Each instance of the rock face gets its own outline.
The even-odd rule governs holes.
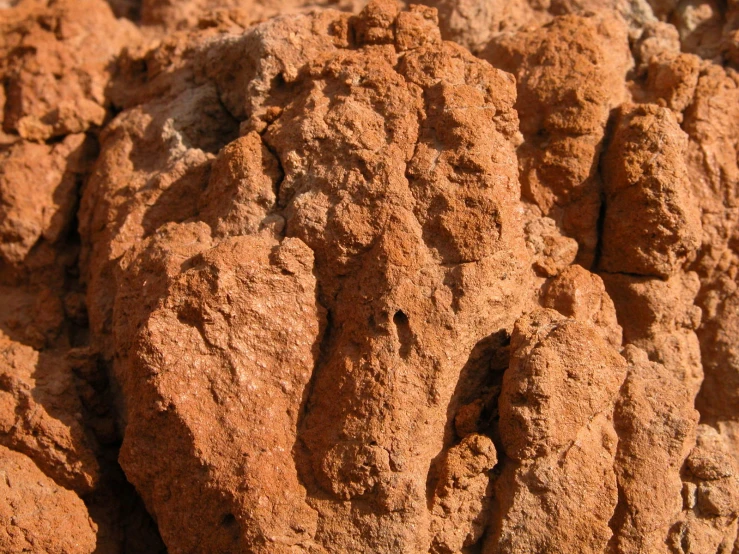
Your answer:
[[[91,126],[100,126],[106,120],[106,87],[111,75],[111,63],[122,47],[135,41],[137,33],[135,27],[116,20],[107,5],[99,0],[66,0],[60,2],[25,0],[16,9],[10,10],[0,23],[2,37],[0,44],[3,60],[0,68],[5,84],[3,131],[34,141],[42,141],[88,130]]]
[[[687,138],[681,131],[671,110],[650,105],[634,107],[626,105],[616,117],[612,140],[603,162],[605,202],[605,215],[603,224],[600,266],[606,272],[654,276],[665,278],[678,271],[695,252],[699,244],[701,229],[699,210],[690,194],[687,170],[684,161],[686,152]],[[645,224],[651,232],[643,233]]]
[[[474,400],[474,381],[487,378],[486,360],[469,360],[478,341],[504,336],[535,295],[520,210],[515,151],[519,139],[513,78],[438,37],[434,12],[424,7],[401,13],[390,3],[372,5],[355,20],[334,12],[273,20],[243,35],[218,39],[185,63],[193,73],[206,69],[195,100],[217,106],[217,93],[242,120],[242,135],[213,155],[172,127],[169,110],[180,110],[179,102],[156,100],[122,114],[102,142],[102,152],[83,201],[82,222],[90,234],[90,263],[111,267],[90,280],[91,316],[101,330],[113,329],[114,368],[125,400],[126,433],[121,456],[122,465],[153,511],[168,546],[188,552],[206,540],[225,550],[272,552],[299,546],[351,551],[409,551],[463,547],[479,540],[489,502],[484,495],[496,454],[492,443],[482,435],[457,445],[446,416],[462,400]],[[211,501],[213,520],[201,520],[189,536],[182,536],[180,518]],[[204,136],[208,125],[236,128],[228,113],[192,121],[189,136]],[[192,192],[189,220],[178,223],[160,217],[178,212],[182,185]],[[307,35],[304,61],[281,47],[281,36]],[[241,61],[245,54],[254,57],[273,51],[278,61],[255,71]],[[120,152],[128,150],[135,161],[130,177],[120,173]],[[194,97],[190,83],[179,81],[169,89],[172,95]],[[158,157],[176,173],[164,182],[158,175]],[[172,160],[169,133],[183,144],[181,154]],[[471,382],[459,391],[459,375],[465,366]],[[495,338],[487,357],[503,346],[503,338]],[[428,508],[429,487],[440,495]],[[244,97],[246,90],[263,90],[263,96]],[[152,199],[151,178],[162,183]],[[224,70],[209,65],[217,53]],[[221,82],[226,68],[232,69],[230,82]],[[222,440],[212,433],[226,425]],[[93,220],[111,217],[104,228]],[[158,469],[146,460],[162,460]]]
[[[4,532],[0,536],[0,546],[7,552],[21,552],[40,551],[52,553],[88,553],[94,551],[96,541],[95,526],[91,524],[86,507],[77,495],[57,484],[47,476],[26,456],[0,446],[0,460],[2,464],[0,486],[0,494],[3,500],[0,509],[0,523]]]
[[[290,455],[301,405],[314,364],[322,314],[317,306],[312,252],[300,241],[287,239],[280,245],[266,238],[236,237],[211,248],[207,241],[200,243],[204,251],[191,259],[194,267],[179,275],[180,260],[157,260],[148,248],[133,254],[128,268],[130,285],[163,292],[158,308],[148,315],[140,314],[137,295],[128,294],[115,312],[139,321],[142,328],[131,337],[136,352],[121,364],[123,395],[137,400],[127,402],[127,426],[120,460],[129,478],[139,487],[147,504],[154,507],[165,542],[188,552],[208,543],[217,551],[269,551],[309,543],[316,526],[316,515],[305,503],[305,493]],[[204,239],[204,228],[170,230],[169,240]],[[177,533],[197,510],[204,514],[185,537]],[[176,243],[154,238],[150,246],[160,252]],[[187,255],[172,249],[167,255]],[[203,491],[195,495],[193,487]]]
[[[508,459],[494,487],[499,508],[493,533],[486,543],[485,552],[495,553],[554,552],[604,552],[613,534],[609,521],[617,505],[619,493],[614,472],[614,461],[618,441],[613,422],[614,403],[626,373],[625,360],[600,335],[593,325],[566,317],[552,310],[541,310],[521,318],[517,323],[511,338],[511,357],[509,369],[504,375],[499,402],[499,432]]]
[[[621,495],[619,504],[613,516],[612,525],[616,532],[613,543],[617,552],[665,552],[665,538],[673,531],[670,527],[681,514],[683,506],[681,468],[695,439],[695,429],[698,415],[691,405],[692,396],[686,386],[662,364],[651,362],[645,352],[630,345],[623,352],[629,362],[629,369],[615,413],[614,420],[619,439],[616,457],[618,486]]]
[[[332,2],[227,0],[24,0],[0,3],[0,460],[0,548],[3,552],[498,553],[707,554],[739,551],[739,76],[739,5],[732,1],[429,0],[428,6],[401,6],[390,0]]]
[[[561,229],[580,244],[579,260],[587,266],[592,264],[598,240],[597,226],[601,207],[602,178],[597,170],[609,114],[625,97],[624,78],[629,67],[628,42],[625,24],[614,16],[596,17],[569,15],[556,18],[548,25],[515,33],[501,33],[491,40],[482,53],[484,59],[516,76],[518,93],[516,108],[521,119],[521,130],[525,140],[517,151],[524,199],[538,206],[544,214],[555,220]]]

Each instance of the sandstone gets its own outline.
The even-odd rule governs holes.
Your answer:
[[[2,397],[2,413],[0,423],[0,444],[14,448],[30,457],[58,483],[81,494],[90,493],[99,477],[99,468],[93,449],[82,425],[82,408],[76,392],[74,378],[71,367],[62,359],[50,352],[41,354],[31,348],[0,337],[0,393]]]
[[[0,69],[6,91],[3,127],[5,133],[14,132],[24,139],[42,141],[54,137],[83,132],[92,127],[103,125],[106,118],[106,87],[110,79],[112,63],[123,47],[138,39],[136,27],[116,20],[107,4],[102,0],[67,0],[62,2],[43,2],[24,1],[0,21],[0,51],[2,58]]]
[[[457,445],[449,449],[438,479],[431,510],[434,518],[432,522],[432,532],[434,536],[430,552],[457,552],[478,542],[487,526],[487,521],[490,517],[491,483],[487,473],[498,463],[495,447],[490,439],[484,435],[470,434]]]
[[[18,264],[23,262],[33,247],[42,239],[51,243],[59,242],[70,229],[76,211],[79,159],[84,156],[85,138],[83,134],[70,134],[60,144],[50,146],[23,141],[11,146],[5,154],[0,171],[0,218],[0,237],[2,241],[0,255],[7,263]]]
[[[593,324],[613,348],[620,349],[623,337],[623,332],[617,320],[616,309],[601,278],[578,265],[570,265],[561,274],[549,282],[542,300],[543,307],[551,308],[566,316]]]
[[[687,146],[687,138],[678,125],[670,110],[649,106],[624,106],[616,117],[614,133],[603,162],[605,201],[600,267],[607,272],[668,277],[692,257],[699,244],[701,229],[699,212],[689,192],[687,169],[684,162]],[[643,232],[645,225],[652,231],[648,234]]]
[[[516,108],[519,114],[524,141],[518,151],[523,197],[538,206],[545,215],[555,220],[567,235],[577,240],[580,245],[578,260],[588,265],[592,262],[597,244],[596,228],[601,205],[600,192],[601,185],[597,167],[609,112],[625,98],[624,79],[629,63],[627,34],[624,26],[616,20],[610,21],[615,27],[612,33],[601,28],[609,23],[601,18],[568,15],[557,17],[548,25],[518,33],[502,34],[492,39],[483,52],[483,57],[495,66],[510,72],[516,76],[518,93]]]
[[[570,319],[551,310],[543,310],[524,317],[517,322],[511,341],[511,364],[503,379],[500,401],[500,434],[507,455],[510,459],[496,483],[497,517],[495,531],[486,542],[485,552],[604,552],[612,535],[609,521],[618,501],[614,461],[618,441],[613,422],[614,404],[626,372],[624,359],[597,332],[590,322]]]
[[[739,3],[733,0],[427,0],[424,5],[362,0],[0,0],[0,480],[0,550],[41,552],[492,553],[705,554],[739,549],[739,78]]]
[[[624,353],[631,364],[616,409],[614,421],[619,438],[617,460],[620,501],[614,515],[615,528],[618,533],[615,542],[616,552],[667,552],[665,544],[672,524],[681,514],[683,506],[681,468],[694,441],[698,414],[691,406],[691,392],[677,376],[671,373],[661,364],[649,361],[645,352],[629,345]]]
[[[375,4],[354,21],[335,11],[275,20],[255,27],[249,36],[214,42],[190,63],[196,68],[220,51],[220,64],[236,72],[228,83],[212,65],[206,69],[215,83],[196,85],[197,96],[175,83],[170,94],[215,107],[215,119],[193,119],[190,127],[172,128],[170,111],[183,106],[154,100],[124,113],[110,126],[83,208],[90,240],[89,263],[106,263],[113,275],[90,275],[91,322],[100,335],[113,328],[115,343],[101,342],[113,352],[131,352],[113,363],[125,400],[122,464],[155,514],[166,542],[185,551],[207,539],[222,548],[275,550],[293,545],[386,551],[477,543],[486,525],[484,495],[494,460],[484,463],[470,487],[445,482],[449,465],[432,471],[441,500],[430,512],[424,501],[429,460],[454,444],[443,440],[446,420],[436,406],[454,405],[457,375],[479,339],[506,330],[533,295],[518,199],[515,147],[518,136],[513,79],[427,31],[435,22],[433,11],[417,7],[401,16],[391,4]],[[174,371],[172,385],[192,382],[177,372],[190,366],[160,367],[166,357],[194,359],[198,356],[235,359],[227,365],[213,365],[214,379],[225,379],[211,409],[214,423],[205,423],[203,399],[192,405],[157,377],[146,393],[140,389],[144,376]],[[235,260],[252,257],[257,289],[245,294],[259,303],[240,306],[233,285],[222,285],[232,311],[220,329],[209,330],[212,312],[225,302],[194,291],[194,273],[226,275]],[[198,431],[222,426],[221,404],[257,395],[234,415],[233,429],[264,435],[265,447],[254,443],[242,454],[224,452],[210,432],[198,440]],[[216,91],[240,119],[245,134],[226,145],[217,157],[191,138],[222,133],[217,125],[233,126],[229,114],[219,115]],[[179,531],[183,515],[207,503],[223,508],[185,538]],[[289,335],[276,320],[273,334],[254,317],[295,301]],[[162,343],[172,337],[172,324],[201,334],[205,342],[190,353],[174,354],[175,344],[192,344],[192,338]],[[233,325],[244,329],[243,341],[274,346],[274,353],[250,353],[231,339],[217,339]],[[235,56],[246,46],[254,57],[271,50],[279,61],[253,71]],[[264,427],[265,410],[285,394],[283,426]],[[298,58],[279,41],[289,32],[303,33],[309,45]],[[273,375],[270,365],[291,367],[297,373],[262,384],[255,380],[259,367]],[[273,503],[274,493],[260,487],[278,485],[285,492],[284,513]],[[171,437],[171,443],[147,432],[154,417]],[[167,300],[190,303],[190,296],[202,297],[204,305],[166,309]],[[196,487],[205,497],[188,488],[199,467],[213,467]],[[285,359],[288,336],[300,346],[292,361]],[[259,466],[266,473],[243,486],[238,475],[250,475]],[[363,520],[349,525],[349,510],[369,510]],[[178,137],[180,153],[172,156],[169,137]],[[294,285],[280,284],[284,272],[296,275]],[[255,254],[218,256],[237,247]],[[360,42],[349,50],[348,24]],[[122,149],[133,151],[134,165],[119,156]],[[138,461],[153,457],[162,461],[161,467]],[[223,444],[241,444],[242,439],[223,437]],[[248,465],[239,470],[232,460],[244,458]],[[469,369],[484,378],[485,365]],[[330,100],[341,90],[341,103]],[[172,486],[187,487],[173,495]]]
[[[2,498],[0,505],[0,524],[2,528],[0,535],[0,548],[7,552],[28,552],[37,551],[62,554],[89,554],[96,550],[96,528],[91,522],[85,506],[78,496],[57,484],[45,475],[29,458],[0,445],[0,460],[2,464],[0,471],[0,494]]]
[[[616,307],[620,324],[623,328],[624,342],[640,348],[646,352],[651,360],[662,364],[696,395],[703,382],[703,365],[701,361],[701,348],[696,331],[701,325],[702,312],[694,303],[700,287],[699,279],[695,273],[680,274],[667,280],[632,276],[623,274],[618,275],[602,273],[606,288]]]

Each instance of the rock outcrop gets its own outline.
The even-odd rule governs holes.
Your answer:
[[[427,0],[423,6],[391,1],[224,0],[6,0],[0,2],[0,488],[0,551],[18,552],[434,553],[729,554],[739,546],[739,3],[708,0]]]

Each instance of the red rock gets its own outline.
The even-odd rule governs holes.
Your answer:
[[[526,0],[514,1],[428,0],[433,7],[399,5],[389,0],[328,2],[228,0],[0,0],[0,468],[0,550],[62,552],[182,552],[571,553],[729,553],[739,548],[739,356],[739,222],[738,2],[651,0]]]
[[[0,526],[0,548],[6,552],[47,552],[51,554],[90,554],[96,550],[96,527],[90,520],[85,506],[78,496],[57,484],[43,473],[30,459],[19,453],[0,445]]]
[[[693,258],[698,247],[701,228],[699,211],[690,193],[687,168],[684,163],[687,141],[670,110],[653,106],[623,106],[616,120],[614,133],[603,162],[605,205],[600,266],[605,272],[668,277]]]
[[[628,68],[626,29],[616,20],[612,21],[612,33],[607,19],[569,15],[555,18],[549,25],[520,32],[500,34],[489,43],[482,56],[494,65],[514,74],[517,79],[518,97],[515,105],[521,119],[521,130],[524,140],[518,151],[523,197],[538,206],[545,215],[554,219],[567,235],[577,240],[580,245],[579,260],[586,264],[591,264],[598,239],[596,231],[600,208],[600,177],[597,171],[608,115],[624,98],[623,80]]]
[[[552,310],[542,310],[526,316],[517,322],[511,341],[511,365],[504,375],[500,401],[500,433],[508,460],[495,485],[498,508],[492,534],[486,542],[485,552],[603,552],[614,533],[608,523],[619,501],[614,464],[618,440],[613,425],[614,405],[626,373],[624,359],[600,335],[591,323],[567,318]]]

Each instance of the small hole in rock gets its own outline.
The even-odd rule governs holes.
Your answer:
[[[406,314],[402,310],[398,310],[395,314],[393,318],[393,322],[397,327],[406,326],[409,324],[409,320]]]
[[[225,515],[224,515],[221,520],[221,525],[224,527],[231,527],[235,525],[236,523],[236,519],[234,515],[230,513],[229,513]]]
[[[413,338],[409,323],[409,318],[402,310],[398,310],[393,317],[393,322],[397,329],[398,337],[400,344],[400,349],[399,353],[402,358],[406,358],[410,353]]]

